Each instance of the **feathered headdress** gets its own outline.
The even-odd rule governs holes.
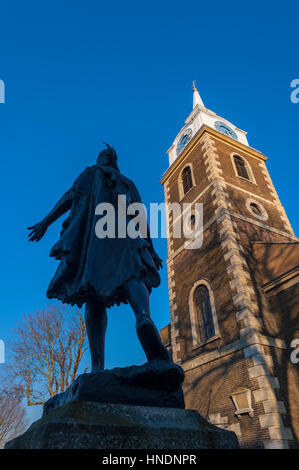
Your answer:
[[[103,165],[107,166],[111,166],[119,171],[119,169],[117,163],[117,155],[115,149],[107,143],[103,142],[107,147],[107,149],[102,150],[99,154],[98,156],[97,163],[98,166]]]
[[[111,146],[105,142],[103,142],[107,147],[108,148],[102,151],[106,154],[108,153],[112,155],[115,159],[117,162],[117,155],[115,149]]]

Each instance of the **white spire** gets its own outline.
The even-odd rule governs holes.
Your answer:
[[[204,105],[199,93],[195,85],[196,81],[193,81],[193,109],[197,106],[195,105],[199,105],[203,107],[204,107]]]

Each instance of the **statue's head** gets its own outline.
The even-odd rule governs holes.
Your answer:
[[[116,152],[113,147],[112,147],[104,142],[103,142],[107,147],[107,148],[101,151],[98,156],[97,161],[97,165],[100,166],[104,165],[106,166],[110,166],[118,170],[119,170],[117,163],[117,156]]]

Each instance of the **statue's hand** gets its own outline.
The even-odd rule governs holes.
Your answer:
[[[27,228],[28,230],[32,230],[31,231],[28,236],[29,237],[29,241],[39,241],[44,235],[48,227],[48,224],[46,220],[45,219],[40,222],[32,226]]]
[[[152,255],[153,259],[157,269],[162,269],[163,265],[162,259],[154,252]]]

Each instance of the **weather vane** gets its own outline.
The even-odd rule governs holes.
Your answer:
[[[193,86],[192,84],[194,90],[195,88],[196,90],[196,84],[197,80],[195,80],[192,82]]]

